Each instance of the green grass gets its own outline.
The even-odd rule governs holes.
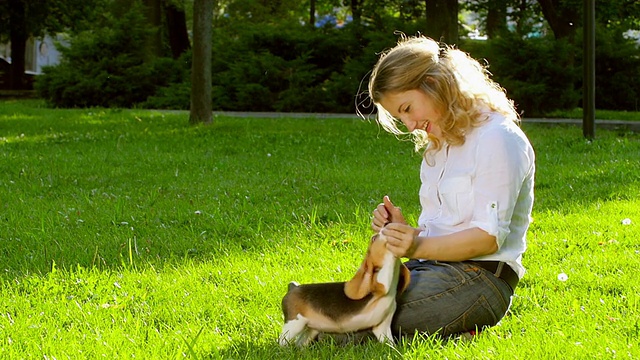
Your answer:
[[[289,281],[312,282],[348,280],[358,266],[370,236],[369,215],[384,194],[389,194],[413,222],[418,217],[419,159],[409,142],[400,142],[373,123],[354,119],[264,119],[217,117],[213,126],[188,126],[188,114],[130,110],[48,110],[35,101],[4,101],[0,107],[0,358],[76,359],[85,358],[316,359],[320,358],[391,359],[460,358],[464,359],[605,358],[638,358],[640,327],[640,287],[636,276],[640,263],[640,135],[633,133],[598,130],[595,142],[585,141],[578,127],[524,124],[537,153],[536,200],[525,263],[529,271],[519,286],[509,315],[497,326],[468,343],[425,338],[399,344],[396,348],[376,343],[342,348],[325,342],[303,350],[280,347],[275,343],[283,322],[279,304]],[[556,278],[561,272],[569,276],[565,283]]]
[[[610,120],[633,121],[640,121],[640,112],[624,111],[600,110],[596,110],[595,114],[595,118],[599,120]],[[583,115],[583,108],[576,108],[572,110],[558,110],[550,113],[545,117],[552,118],[561,118],[578,119],[582,119]]]

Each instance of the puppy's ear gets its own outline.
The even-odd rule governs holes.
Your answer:
[[[367,256],[353,278],[344,284],[344,292],[346,296],[353,300],[359,300],[368,295],[371,291],[371,287],[372,283],[374,266],[369,260],[369,253]]]
[[[397,295],[401,294],[406,290],[410,283],[411,277],[410,271],[409,270],[405,265],[401,263],[400,266],[400,271],[399,278],[397,286]]]

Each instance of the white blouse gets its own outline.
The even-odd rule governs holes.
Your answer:
[[[496,237],[498,251],[494,254],[478,257],[471,260],[504,261],[514,269],[520,278],[524,275],[525,269],[522,264],[522,255],[526,249],[526,234],[531,220],[530,216],[533,204],[534,193],[535,156],[532,146],[523,132],[514,122],[497,113],[491,113],[487,122],[467,133],[465,143],[460,146],[450,146],[445,143],[440,151],[430,155],[430,167],[423,158],[421,169],[421,181],[420,198],[422,209],[418,224],[422,230],[420,236],[437,236],[477,227]]]

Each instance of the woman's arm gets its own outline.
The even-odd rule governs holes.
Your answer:
[[[430,237],[422,237],[418,235],[422,230],[400,223],[390,223],[381,231],[388,239],[387,248],[398,257],[403,257],[434,260],[441,261],[464,261],[476,257],[495,253],[498,249],[498,247],[495,236],[490,235],[482,229],[476,227],[460,231],[446,235]]]

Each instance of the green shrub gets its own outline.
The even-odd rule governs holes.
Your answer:
[[[150,61],[146,61],[147,56],[143,46],[150,33],[139,7],[134,7],[120,18],[109,18],[104,27],[89,31],[83,32],[72,38],[68,47],[61,48],[62,58],[58,66],[45,68],[42,76],[38,77],[35,86],[40,95],[55,107],[129,107],[144,101],[160,87],[183,80],[183,70],[176,61],[166,58],[156,58]]]
[[[214,29],[212,44],[212,100],[214,110],[243,111],[317,112],[337,112],[352,113],[357,109],[366,114],[375,111],[368,103],[366,91],[369,73],[382,51],[396,45],[399,31],[414,36],[425,25],[418,22],[386,18],[375,26],[348,24],[341,28],[327,26],[315,29],[290,23],[279,24],[224,22]],[[150,59],[144,47],[151,33],[140,6],[133,6],[130,11],[118,18],[107,16],[106,24],[90,32],[80,33],[72,39],[68,48],[62,49],[63,58],[60,66],[45,68],[45,74],[38,77],[35,86],[41,96],[55,107],[134,107],[173,109],[189,109],[191,53],[176,60],[165,58]],[[523,116],[541,116],[556,110],[572,109],[581,105],[581,40],[576,40],[574,45],[551,38],[523,38],[508,34],[501,38],[488,41],[462,40],[458,46],[478,60],[486,59],[493,77],[516,103]],[[638,47],[613,29],[598,29],[597,40],[597,81],[596,103],[599,109],[638,110],[640,91],[640,59]]]
[[[515,36],[507,36],[502,38],[488,41],[487,58],[494,79],[507,90],[508,96],[513,99],[523,116],[539,116],[551,111],[561,109],[571,109],[578,105],[581,96],[575,85],[581,74],[580,68],[575,65],[574,58],[575,48],[566,42],[547,38],[533,38],[525,39]]]
[[[187,110],[190,108],[191,85],[190,77],[191,59],[192,55],[191,51],[187,51],[176,61],[165,58],[162,60],[167,62],[168,67],[173,67],[169,85],[156,87],[154,94],[150,96],[144,101],[136,105],[141,108],[156,109],[164,109]]]
[[[639,101],[640,95],[640,49],[634,41],[623,37],[620,31],[601,29],[597,29],[596,38],[596,105],[598,109],[639,111],[640,107]]]
[[[393,29],[402,29],[408,34],[416,34],[419,24],[403,23],[390,19],[387,30],[350,24],[340,29],[328,27],[313,29],[306,27],[295,28],[290,24],[282,25],[246,24],[234,29],[234,36],[228,36],[230,29],[220,28],[214,29],[213,54],[213,97],[214,109],[227,110],[301,112],[354,112],[357,96],[380,51],[394,45],[398,38]]]
[[[520,39],[512,37],[488,41],[464,41],[459,48],[469,52],[475,59],[487,59],[495,80],[507,89],[509,96],[515,100],[519,109],[526,116],[546,115],[558,110],[569,110],[582,106],[582,81],[583,73],[582,60],[583,52],[582,33],[576,35],[575,46],[552,39]],[[598,27],[596,35],[596,105],[598,109],[639,111],[640,107],[638,100],[640,96],[640,49],[632,40],[624,38],[619,30]]]
[[[306,28],[294,29],[290,27],[270,26],[255,26],[247,25],[237,32],[237,36],[233,37],[224,36],[226,29],[215,29],[220,35],[214,36],[212,69],[213,75],[213,101],[215,109],[226,110],[267,111],[329,111],[321,105],[323,95],[318,86],[330,75],[332,68],[338,72],[342,62],[338,59],[327,61],[318,55],[325,56],[332,51],[319,51],[314,46],[325,39],[327,34],[321,34],[322,30],[313,31]]]
[[[191,83],[188,81],[185,82],[173,83],[166,87],[159,88],[154,95],[150,96],[146,100],[138,105],[139,108],[154,109],[184,110],[188,110],[190,106]]]

